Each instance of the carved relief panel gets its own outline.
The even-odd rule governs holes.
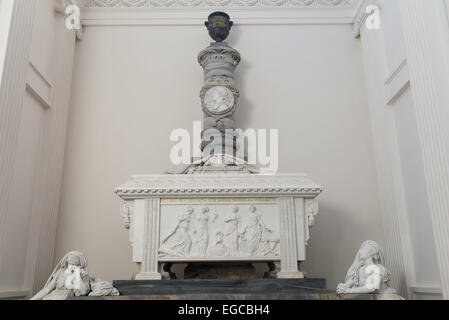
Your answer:
[[[271,261],[279,259],[280,251],[279,223],[278,219],[278,204],[276,199],[265,199],[261,200],[247,199],[222,199],[162,200],[161,205],[160,235],[159,248],[159,261],[187,261],[197,260],[201,261],[216,260],[242,260],[246,259]]]

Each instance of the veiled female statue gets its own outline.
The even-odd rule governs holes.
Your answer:
[[[363,243],[358,251],[354,261],[347,273],[344,283],[340,283],[337,287],[337,294],[364,293],[394,294],[396,290],[390,287],[389,284],[391,274],[384,266],[385,263],[382,251],[378,243],[374,241],[368,240]]]
[[[69,297],[76,296],[118,296],[119,294],[118,290],[114,288],[110,282],[102,280],[98,278],[91,278],[88,273],[87,266],[87,261],[83,253],[77,251],[73,251],[66,254],[59,262],[42,290],[37,293],[31,300],[65,300]]]
[[[90,291],[90,281],[87,269],[87,262],[83,253],[77,251],[73,251],[66,254],[59,262],[42,290],[37,293],[31,300],[64,300],[71,296],[86,296]]]

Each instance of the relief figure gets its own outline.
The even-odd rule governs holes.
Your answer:
[[[260,216],[256,212],[256,207],[254,206],[249,207],[250,212],[248,218],[248,222],[242,233],[242,235],[246,241],[247,253],[250,256],[254,256],[257,254],[262,237],[262,233],[264,225],[262,221]]]
[[[211,256],[216,257],[229,256],[229,252],[227,247],[223,244],[223,238],[224,236],[222,232],[217,232],[215,240],[213,246],[211,246],[208,250],[208,255]]]
[[[279,255],[279,248],[280,238],[270,229],[266,226],[263,227],[263,228],[261,240],[261,247],[262,255],[265,256],[275,256]]]
[[[224,243],[228,250],[230,256],[235,256],[238,254],[239,246],[239,223],[240,217],[238,216],[239,206],[232,206],[232,213],[224,220],[225,224]]]
[[[208,207],[203,207],[200,212],[195,215],[194,220],[195,221],[193,233],[194,237],[193,249],[192,255],[200,257],[206,256],[209,243],[209,222],[214,222],[218,215],[215,213],[211,218],[210,211]]]
[[[162,241],[162,245],[159,251],[162,255],[189,256],[192,245],[192,241],[190,237],[189,232],[193,212],[193,208],[189,206],[186,210],[186,214],[183,214],[178,217],[178,223],[174,230]]]
[[[260,256],[279,255],[279,250],[278,245],[280,242],[280,240],[272,230],[264,223],[260,214],[256,213],[256,207],[252,205],[249,209],[248,223],[241,234],[242,240],[246,241],[246,255],[251,256]]]

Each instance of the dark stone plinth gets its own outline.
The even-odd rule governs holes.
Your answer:
[[[120,296],[116,297],[71,297],[70,300],[372,300],[374,296],[367,294],[337,296],[334,291],[332,292],[326,289],[326,279],[320,279],[216,279],[208,280],[168,280],[154,281],[146,280],[114,281],[114,286],[120,291]]]
[[[250,263],[223,263],[219,265],[215,263],[205,263],[197,264],[191,263],[185,268],[184,273],[184,279],[254,279],[258,278],[254,266]]]
[[[230,294],[226,295],[220,294],[201,294],[179,295],[139,295],[135,296],[131,295],[126,296],[106,297],[71,297],[67,300],[111,300],[115,301],[126,300],[183,300],[247,300],[258,301],[265,300],[263,301],[278,300],[373,300],[373,295],[367,294],[354,294],[339,296],[334,293],[326,293],[322,294],[278,294],[240,295]]]
[[[170,280],[154,281],[150,280],[134,281],[114,281],[114,287],[118,289],[121,295],[164,295],[231,295],[279,295],[292,294],[296,295],[301,294],[321,294],[326,292],[326,279],[206,279],[202,280]]]

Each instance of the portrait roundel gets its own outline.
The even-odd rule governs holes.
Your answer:
[[[222,86],[216,86],[207,90],[204,97],[204,105],[208,111],[214,114],[222,114],[228,112],[234,106],[235,100],[234,95],[230,89],[226,87]]]

